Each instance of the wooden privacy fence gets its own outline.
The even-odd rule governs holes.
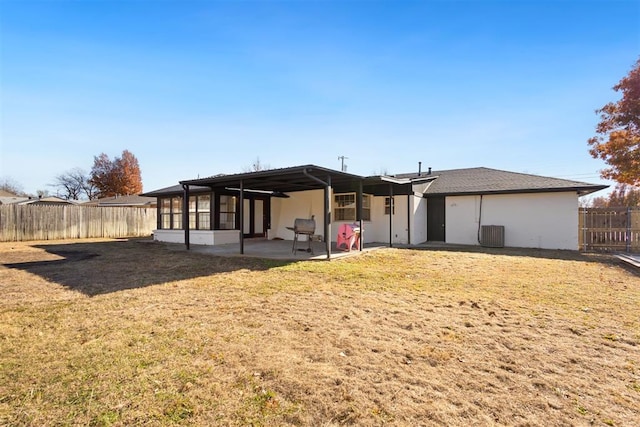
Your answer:
[[[640,252],[640,208],[579,208],[579,239],[580,249],[584,251],[629,252]]]
[[[58,239],[97,238],[101,237],[110,238],[148,236],[152,234],[152,230],[156,228],[157,209],[128,207],[95,207],[60,205],[53,206],[33,205],[0,205],[0,241],[54,240]]]

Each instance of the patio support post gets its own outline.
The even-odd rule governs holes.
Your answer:
[[[327,258],[329,260],[331,256],[331,191],[332,193],[331,184],[331,175],[327,175],[327,182],[322,181],[321,179],[310,174],[307,169],[303,169],[303,174],[308,177],[323,185],[324,189],[324,236],[326,248]]]
[[[362,251],[363,249],[363,222],[362,218],[363,200],[363,183],[360,179],[358,183],[357,198],[357,205],[356,207],[358,224],[360,231],[359,240],[360,238],[359,250]]]
[[[331,178],[330,174],[327,178],[327,184],[324,191],[325,195],[324,205],[325,213],[324,218],[325,240],[325,245],[327,256],[328,261],[331,256]]]
[[[239,239],[240,247],[240,254],[244,254],[244,188],[243,181],[241,178],[239,188],[240,186],[239,209],[239,218],[240,241]]]
[[[408,184],[407,197],[407,229],[408,237],[407,242],[410,246],[411,242],[411,220],[412,216],[411,209],[411,202],[413,198],[413,189],[412,184]]]
[[[158,230],[162,228],[162,214],[161,216],[162,208],[162,199],[157,199],[158,201],[156,208],[157,218],[157,222],[156,227]]]
[[[189,212],[189,185],[183,183],[183,217],[184,239],[187,250],[190,250],[190,235]]]
[[[393,197],[393,184],[390,183],[389,186],[389,247],[393,247],[392,239],[393,233],[393,212],[394,208]]]

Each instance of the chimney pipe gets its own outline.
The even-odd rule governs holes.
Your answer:
[[[432,168],[430,166],[428,169],[428,175],[431,175]]]
[[[421,166],[422,162],[420,160],[418,163],[418,176],[421,176]]]

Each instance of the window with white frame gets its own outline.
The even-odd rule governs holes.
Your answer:
[[[182,197],[178,196],[172,197],[160,198],[160,229],[182,229]]]
[[[353,192],[354,193],[339,193],[334,195],[333,200],[333,212],[335,221],[353,221],[357,220],[356,209],[357,193]],[[369,222],[371,218],[371,196],[367,194],[363,194],[362,213],[362,219]]]
[[[198,195],[190,196],[189,201],[189,229],[210,230],[210,204],[211,196],[208,194],[204,195]]]
[[[389,215],[389,212],[392,211],[394,215],[395,213],[395,199],[392,197],[385,197],[385,201],[384,212],[385,215]]]
[[[231,230],[235,229],[236,212],[236,208],[237,200],[236,196],[226,195],[220,195],[219,202],[219,228],[223,230]]]

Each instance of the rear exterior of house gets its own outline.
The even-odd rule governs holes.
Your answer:
[[[428,240],[457,244],[484,245],[483,232],[485,226],[499,226],[502,230],[502,246],[513,247],[578,250],[578,200],[580,196],[605,188],[605,186],[555,178],[484,168],[471,168],[434,172],[439,176],[424,191],[428,206],[427,222]]]
[[[578,246],[578,195],[574,192],[554,192],[548,193],[496,194],[481,196],[448,196],[444,198],[445,234],[443,242],[455,244],[476,245],[481,243],[482,226],[498,225],[504,227],[503,244],[508,247],[516,247],[577,250]]]
[[[153,238],[160,241],[186,243],[183,224],[188,216],[190,243],[208,245],[237,243],[242,229],[242,237],[294,240],[294,233],[291,228],[297,218],[314,218],[316,222],[316,235],[325,236],[324,217],[328,216],[331,229],[330,240],[336,242],[335,233],[341,224],[362,221],[362,239],[364,243],[418,244],[430,241],[454,244],[478,245],[484,242],[482,233],[489,226],[496,226],[502,232],[500,245],[516,247],[578,250],[578,197],[607,187],[585,183],[484,168],[473,168],[424,173],[401,174],[390,177],[356,177],[362,190],[356,191],[353,184],[331,187],[329,193],[321,188],[284,192],[243,188],[242,213],[238,188],[231,188],[218,182],[227,178],[194,181],[144,194],[158,199],[158,226]],[[327,213],[325,202],[327,196],[331,204]],[[243,174],[243,178],[251,180],[253,174]],[[333,170],[335,180],[343,175]],[[278,176],[276,170],[267,176],[273,178]],[[184,204],[185,193],[189,198],[189,204]]]

